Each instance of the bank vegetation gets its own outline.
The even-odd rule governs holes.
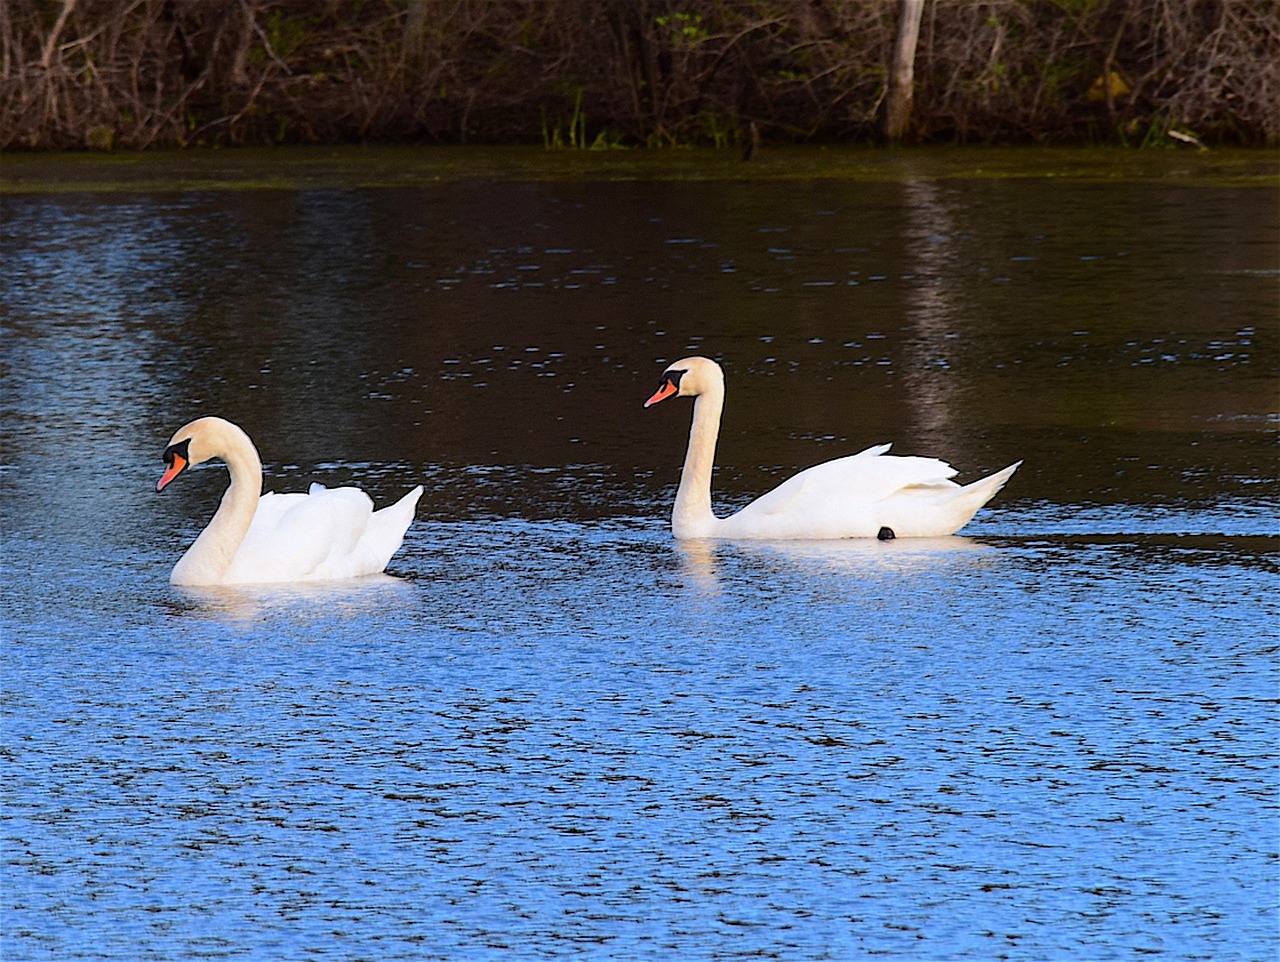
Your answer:
[[[880,139],[901,0],[2,0],[0,9],[0,149],[145,148],[320,143],[536,143],[567,148],[704,145],[750,149],[753,142],[867,142]],[[912,55],[910,112],[901,139],[917,143],[1275,144],[1280,141],[1280,4],[1273,0],[925,0]]]

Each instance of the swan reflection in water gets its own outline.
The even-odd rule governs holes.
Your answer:
[[[398,609],[411,614],[420,608],[420,593],[413,581],[381,573],[357,578],[324,582],[198,586],[175,586],[171,610],[176,617],[194,617],[249,626],[271,618],[283,616],[293,623],[300,624],[368,619],[372,625]]]
[[[723,566],[736,560],[777,569],[786,567],[805,573],[849,574],[864,578],[891,574],[895,577],[933,571],[940,565],[960,559],[976,559],[993,550],[990,545],[963,536],[947,536],[936,538],[915,538],[884,541],[862,538],[833,540],[723,541],[712,539],[692,539],[673,542],[689,585],[710,592],[717,590]]]

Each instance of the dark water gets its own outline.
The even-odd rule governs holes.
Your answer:
[[[19,959],[825,958],[1257,960],[1277,953],[1277,375],[1280,371],[1280,220],[1275,189],[1189,175],[1171,158],[1150,177],[990,177],[905,155],[858,155],[864,176],[822,177],[823,154],[773,162],[758,178],[665,179],[661,168],[556,179],[504,159],[503,176],[458,176],[459,155],[433,175],[433,155],[387,181],[282,176],[282,183],[128,182],[118,169],[50,168],[58,190],[10,190],[3,199],[3,739],[0,956]],[[879,442],[952,461],[967,481],[1022,457],[1025,466],[959,538],[925,542],[677,545],[666,525],[688,426],[687,404],[641,409],[665,362],[692,352],[722,360],[730,389],[715,490],[722,514],[802,467]],[[226,473],[202,468],[156,496],[161,450],[177,425],[210,412],[242,423],[262,450],[270,486],[358,482],[382,504],[419,481],[428,491],[388,578],[330,586],[191,591],[170,587],[167,573],[215,507]],[[1027,175],[1064,158],[1023,155]]]

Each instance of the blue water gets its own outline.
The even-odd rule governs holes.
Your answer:
[[[5,959],[1274,959],[1278,945],[1274,216],[1251,192],[1170,186],[1150,239],[1169,285],[1189,263],[1217,277],[1230,318],[1198,305],[1170,321],[1164,290],[1155,304],[1108,322],[1118,278],[1136,285],[1153,272],[1072,256],[1006,282],[974,281],[973,261],[942,259],[925,286],[949,282],[967,293],[939,318],[899,326],[875,299],[918,295],[910,252],[886,254],[885,288],[802,286],[821,274],[802,257],[792,294],[761,305],[752,285],[780,278],[758,272],[716,309],[682,288],[718,290],[729,257],[740,265],[774,235],[716,235],[723,250],[687,268],[690,245],[640,246],[568,215],[539,246],[539,214],[473,223],[475,195],[424,187],[421,208],[478,236],[451,238],[465,264],[490,248],[546,270],[611,265],[592,292],[507,289],[354,230],[318,271],[287,239],[335,202],[328,194],[126,195],[138,231],[150,210],[218,250],[230,224],[293,203],[280,247],[239,247],[233,272],[193,242],[137,283],[140,256],[110,254],[122,199],[65,192],[6,199],[0,955]],[[687,428],[688,407],[640,410],[666,358],[725,344],[730,375],[716,502],[724,511],[803,465],[881,440],[953,460],[964,480],[1026,458],[1012,482],[958,538],[890,543],[674,544],[666,522]],[[322,586],[181,590],[166,583],[170,568],[212,511],[226,474],[202,468],[159,495],[153,489],[171,430],[215,409],[252,426],[271,485],[361,482],[380,504],[422,480],[429,488],[386,578]],[[1040,198],[1038,230],[1057,245],[1080,216],[1100,235],[1133,230],[1126,186],[973,183],[950,187],[952,209],[973,219],[963,244],[1010,230],[994,213]],[[684,186],[487,184],[494,209],[535,203],[582,210],[603,190],[629,205],[591,217],[671,217],[692,195]],[[893,221],[882,194],[845,187],[842,211],[811,184],[760,197],[757,228],[828,229],[837,217]],[[1229,275],[1172,224],[1224,219],[1238,246]],[[340,266],[353,247],[390,262],[384,288]],[[341,195],[345,209],[405,210],[405,196],[375,189]],[[707,238],[722,213],[713,193],[673,239]],[[1028,333],[1017,304],[1070,292]],[[950,311],[977,309],[979,328],[949,339]]]

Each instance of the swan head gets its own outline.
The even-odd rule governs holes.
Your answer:
[[[691,397],[718,390],[722,394],[724,387],[724,376],[720,365],[707,357],[693,356],[674,362],[663,372],[659,388],[643,405],[647,408],[669,397]]]
[[[155,490],[161,491],[175,478],[187,468],[217,457],[223,457],[230,449],[247,444],[252,450],[252,444],[245,433],[236,425],[222,418],[210,416],[197,419],[185,425],[174,433],[163,453],[166,469]]]

